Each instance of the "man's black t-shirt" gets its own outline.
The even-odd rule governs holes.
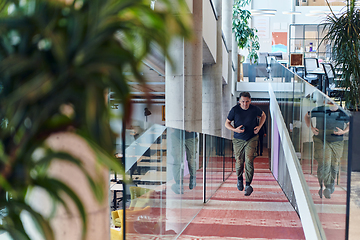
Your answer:
[[[247,141],[255,136],[254,132],[254,128],[259,125],[257,123],[257,118],[262,116],[262,110],[258,107],[250,104],[249,108],[246,110],[242,109],[238,103],[237,105],[232,108],[229,113],[227,119],[231,121],[234,121],[234,127],[236,128],[242,125],[244,126],[245,130],[243,133],[234,133],[234,138],[245,140]]]
[[[329,142],[340,141],[344,140],[343,139],[343,135],[338,135],[334,134],[334,131],[337,131],[337,127],[343,130],[345,129],[344,123],[345,123],[349,122],[349,118],[344,112],[339,109],[335,110],[332,111],[329,107],[320,106],[315,108],[311,111],[311,117],[315,117],[316,119],[316,127],[319,131],[319,135],[314,135],[314,137],[324,140],[324,139]]]

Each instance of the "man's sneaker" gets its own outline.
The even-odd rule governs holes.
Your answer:
[[[250,186],[246,186],[245,189],[245,196],[250,196],[253,191],[253,188]]]
[[[329,188],[325,188],[323,192],[323,194],[325,197],[326,198],[330,199],[331,197],[331,190]]]
[[[242,177],[238,177],[237,183],[237,187],[239,191],[243,191],[244,190],[243,179]]]
[[[189,184],[189,189],[192,190],[196,185],[196,178],[194,177],[190,177]]]

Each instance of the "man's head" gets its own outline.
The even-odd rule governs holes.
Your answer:
[[[249,92],[241,92],[239,96],[239,100],[240,106],[242,109],[247,110],[249,108],[251,101],[251,97]]]

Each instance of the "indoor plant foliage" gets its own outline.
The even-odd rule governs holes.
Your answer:
[[[139,70],[142,59],[149,53],[151,44],[155,44],[161,48],[165,56],[172,37],[176,36],[189,37],[188,19],[180,18],[174,11],[181,11],[185,6],[183,1],[157,0],[163,4],[160,10],[150,8],[150,0],[22,0],[8,0],[0,4],[0,116],[1,124],[0,139],[0,210],[2,210],[0,231],[6,231],[15,239],[29,239],[19,215],[25,210],[31,215],[46,239],[54,239],[54,235],[47,218],[38,213],[27,203],[26,197],[30,188],[39,187],[48,192],[56,203],[65,204],[64,199],[69,197],[76,205],[82,219],[84,230],[83,239],[86,231],[86,213],[82,203],[76,193],[61,181],[48,175],[47,170],[53,160],[69,162],[81,170],[86,177],[98,201],[103,201],[101,192],[107,191],[99,181],[88,173],[79,160],[67,153],[54,151],[46,145],[45,140],[55,132],[70,131],[85,139],[95,152],[98,163],[120,172],[122,167],[114,157],[114,135],[109,124],[110,113],[105,96],[109,89],[116,93],[124,107],[123,118],[129,118],[131,109],[129,88],[127,84],[129,72],[141,83],[146,84]]]
[[[360,10],[355,7],[355,0],[347,0],[347,5],[345,11],[340,14],[336,15],[332,12],[331,8],[327,0],[327,3],[332,13],[328,15],[326,19],[326,28],[328,32],[323,39],[324,40],[332,42],[332,47],[333,59],[335,63],[335,67],[341,69],[343,82],[343,87],[349,90],[345,92],[346,101],[351,104],[349,105],[358,111],[358,107],[360,99],[360,40]]]
[[[244,7],[249,4],[250,4],[251,0],[235,0],[233,7],[232,27],[232,31],[234,32],[236,40],[240,49],[247,48],[249,55],[250,63],[256,63],[258,59],[257,51],[258,51],[260,47],[258,35],[254,34],[258,31],[256,29],[249,26],[249,20],[251,17],[250,11],[242,9]]]

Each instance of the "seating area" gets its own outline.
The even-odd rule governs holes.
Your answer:
[[[340,101],[340,105],[342,105],[342,101],[344,98],[344,92],[346,91],[344,87],[342,87],[341,81],[342,81],[340,77],[339,79],[339,74],[336,74],[335,70],[332,64],[330,63],[322,63],[323,69],[324,69],[325,77],[326,94],[330,97],[335,99],[336,101]]]
[[[128,209],[126,209],[126,222],[127,220],[126,229],[126,233],[135,233],[137,232],[134,227],[134,223],[138,222],[138,218],[147,219],[150,215],[153,198],[155,191],[150,189],[139,187],[130,187],[131,200],[130,205]],[[122,219],[123,213],[123,209],[119,209],[121,210],[116,210],[111,212],[111,221],[112,225],[111,232],[111,240],[119,240],[123,238],[123,223]],[[156,232],[156,227],[155,223],[152,230]]]
[[[290,60],[289,69],[308,82],[333,99],[341,105],[344,100],[344,93],[346,90],[342,83],[341,74],[339,71],[337,71],[332,63],[321,59],[315,58],[304,58],[302,54],[294,53],[290,55]]]
[[[319,86],[320,83],[321,85],[321,79],[323,71],[320,67],[319,69],[319,63],[317,58],[304,58],[304,73],[305,71],[304,79],[314,86]]]

